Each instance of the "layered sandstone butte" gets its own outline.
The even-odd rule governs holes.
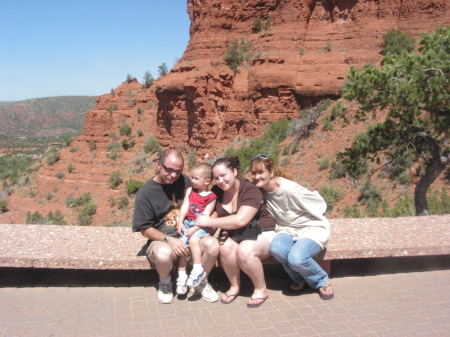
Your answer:
[[[364,63],[380,63],[383,35],[391,28],[395,28],[419,38],[422,32],[431,32],[440,26],[450,24],[449,5],[445,0],[433,1],[377,1],[331,0],[327,1],[261,0],[189,0],[187,6],[191,22],[189,43],[183,56],[169,74],[161,78],[149,89],[139,92],[133,86],[129,92],[133,96],[131,104],[125,92],[122,96],[113,97],[109,94],[101,97],[95,110],[88,114],[84,136],[91,129],[100,129],[104,136],[107,126],[114,127],[121,117],[130,118],[138,107],[145,110],[146,120],[145,131],[154,133],[164,147],[174,147],[183,143],[187,149],[196,149],[199,154],[211,153],[215,146],[224,147],[238,135],[257,136],[269,121],[296,116],[300,108],[308,107],[324,97],[339,97],[351,65],[361,68]],[[222,59],[231,40],[243,38],[252,45],[250,54],[238,73],[233,72]],[[270,19],[270,29],[254,32],[252,21],[259,17],[263,23]],[[118,104],[119,108],[112,118],[105,112],[109,104]]]
[[[151,176],[152,172],[137,170],[136,158],[143,150],[143,145],[148,135],[155,135],[162,146],[181,149],[186,156],[194,150],[199,158],[211,158],[225,148],[236,136],[259,137],[271,121],[296,117],[300,109],[308,108],[324,97],[338,98],[346,81],[346,74],[352,65],[361,69],[364,63],[378,64],[381,60],[382,38],[389,29],[396,28],[419,39],[422,32],[431,32],[441,26],[450,25],[450,6],[447,0],[322,0],[187,0],[187,8],[191,21],[189,43],[183,56],[167,75],[160,78],[147,89],[135,80],[120,85],[114,92],[98,97],[95,109],[87,114],[83,132],[70,147],[78,150],[61,149],[61,161],[51,165],[44,162],[35,179],[34,199],[27,197],[27,193],[12,195],[9,216],[18,216],[10,221],[23,222],[24,214],[27,210],[37,210],[45,215],[48,210],[61,209],[66,214],[65,201],[69,195],[76,196],[89,191],[96,198],[97,208],[94,223],[101,224],[130,220],[130,211],[116,210],[112,212],[107,200],[124,194],[123,188],[111,191],[107,183],[112,171],[121,171],[124,180],[132,179],[143,180]],[[229,43],[235,39],[242,39],[251,44],[250,53],[236,73],[222,60]],[[112,142],[135,141],[134,147],[120,152],[120,158],[112,159],[107,150]],[[119,136],[119,128],[125,123],[132,128],[131,136]],[[258,18],[269,26],[256,33],[253,23]],[[58,195],[48,203],[43,197],[49,193]],[[76,212],[69,212],[68,221],[74,224]],[[64,179],[54,178],[58,172],[64,172]],[[69,164],[74,168],[71,172],[66,172]]]

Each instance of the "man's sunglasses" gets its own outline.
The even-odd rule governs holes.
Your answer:
[[[266,155],[262,154],[258,154],[251,159],[252,161],[259,158],[264,159],[268,159],[270,158]]]
[[[176,170],[172,168],[166,167],[162,162],[161,165],[168,174],[176,173],[178,175],[182,173],[184,169]]]

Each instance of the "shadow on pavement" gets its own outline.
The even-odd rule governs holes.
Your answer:
[[[336,260],[332,261],[331,270],[331,277],[335,278],[351,276],[365,276],[381,274],[387,274],[428,271],[450,269],[450,255],[437,255],[435,256],[413,256],[381,258],[360,259],[342,260]]]
[[[0,268],[0,287],[27,287],[40,286],[49,287],[88,286],[96,287],[103,286],[128,287],[157,286],[159,279],[155,270],[78,270],[52,269],[23,268]],[[331,278],[336,278],[352,276],[361,276],[439,270],[450,269],[450,256],[440,255],[442,256],[411,257],[399,257],[372,259],[332,260]],[[264,268],[268,289],[279,290],[285,289],[290,282],[289,278],[280,264],[266,264]],[[210,272],[209,281],[214,288],[222,293],[228,290],[229,283],[222,268],[215,268]],[[250,279],[242,273],[243,292],[240,293],[244,296],[251,295],[252,288]]]

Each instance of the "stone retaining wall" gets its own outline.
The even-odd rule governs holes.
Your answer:
[[[142,252],[147,240],[138,233],[132,233],[131,228],[119,227],[93,227],[7,224],[0,224],[0,267],[39,268],[135,270],[150,269],[150,265]],[[337,219],[330,220],[332,234],[323,260],[409,256],[450,255],[450,215],[439,216],[388,218]]]

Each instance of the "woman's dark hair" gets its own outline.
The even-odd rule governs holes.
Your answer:
[[[214,163],[212,167],[214,170],[214,166],[215,167],[222,164],[224,165],[231,170],[236,169],[239,173],[240,168],[240,164],[239,157],[237,156],[229,156],[231,157],[226,157],[217,159]]]

